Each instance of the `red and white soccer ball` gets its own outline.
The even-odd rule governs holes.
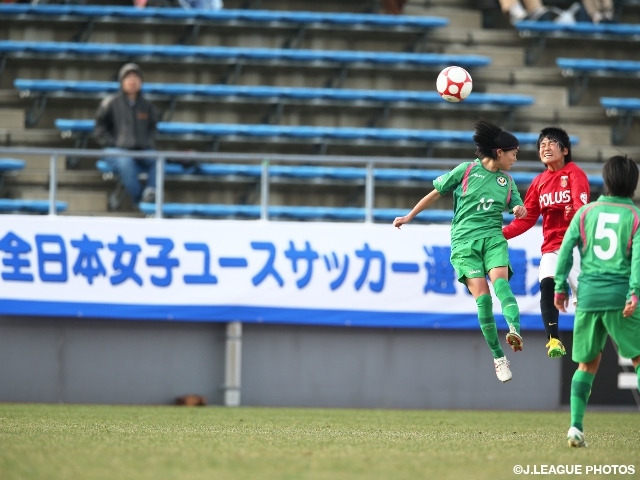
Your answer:
[[[441,71],[437,79],[437,90],[444,100],[451,102],[459,102],[468,97],[472,90],[472,78],[464,68],[456,66],[449,66]]]

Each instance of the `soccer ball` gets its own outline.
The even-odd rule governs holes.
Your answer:
[[[456,66],[449,66],[442,70],[438,76],[437,81],[437,90],[444,100],[451,102],[459,102],[468,97],[472,90],[472,78],[464,68]]]

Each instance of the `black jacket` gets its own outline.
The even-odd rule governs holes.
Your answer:
[[[140,150],[153,149],[158,118],[154,106],[139,94],[135,104],[131,106],[125,94],[121,91],[117,93],[107,96],[101,103],[97,111],[95,121],[94,136],[99,144],[104,147],[114,147],[132,150]]]

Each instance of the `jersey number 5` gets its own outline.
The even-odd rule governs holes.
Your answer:
[[[607,226],[607,224],[619,224],[620,214],[600,213],[598,217],[595,234],[595,239],[598,240],[609,239],[609,245],[607,249],[603,249],[601,245],[595,245],[593,249],[596,256],[602,260],[609,260],[615,255],[618,244],[618,238],[615,230]]]

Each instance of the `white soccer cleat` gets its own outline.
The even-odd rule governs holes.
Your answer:
[[[509,362],[506,357],[502,357],[497,359],[494,359],[494,363],[496,374],[499,380],[504,383],[512,379],[512,373],[509,367]]]
[[[572,426],[568,431],[567,436],[567,442],[570,447],[588,447],[585,439],[584,433],[577,428]]]

